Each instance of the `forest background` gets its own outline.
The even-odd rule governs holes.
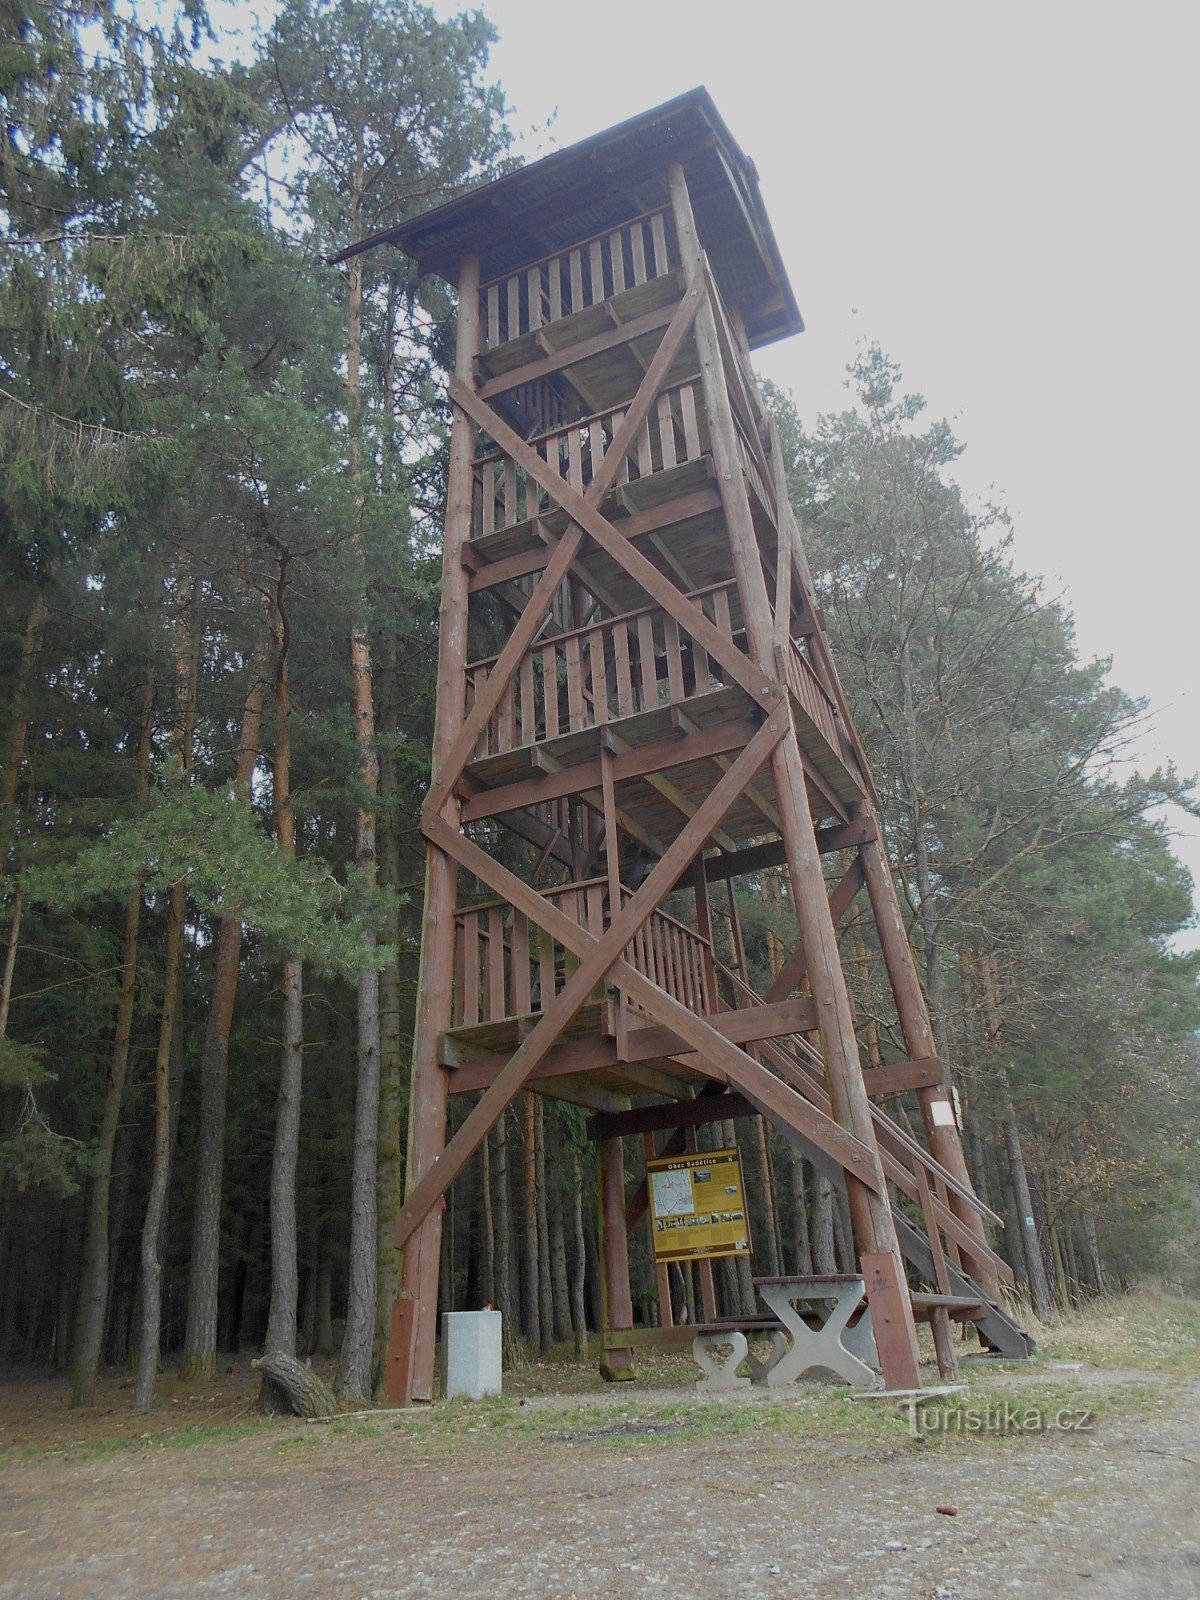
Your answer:
[[[4,0],[0,44],[0,531],[0,839],[4,853],[0,986],[0,1365],[54,1363],[86,1405],[103,1363],[134,1366],[136,1404],[147,1407],[164,1356],[199,1382],[214,1375],[219,1351],[262,1348],[336,1357],[338,1390],[357,1400],[374,1391],[396,1268],[388,1239],[400,1196],[423,860],[417,823],[432,730],[447,415],[440,399],[455,315],[445,287],[385,250],[331,268],[336,249],[498,173],[512,160],[512,118],[487,69],[493,29],[480,13],[447,18],[405,0],[288,0],[238,61],[222,65],[202,9]],[[768,389],[787,447],[790,483],[844,679],[884,800],[889,839],[978,1190],[1010,1222],[1001,1244],[1038,1312],[1160,1272],[1193,1289],[1200,1280],[1195,1204],[1200,957],[1172,943],[1192,919],[1191,880],[1170,849],[1162,806],[1195,806],[1174,770],[1131,775],[1127,751],[1145,710],[1076,650],[1069,610],[1014,566],[1006,511],[965,498],[953,479],[960,445],[878,348],[857,352],[845,411],[802,420],[786,393]],[[593,1176],[581,1119],[566,1107],[523,1096],[450,1194],[442,1264],[445,1307],[497,1303],[531,1347],[586,1343],[600,1312]],[[755,1120],[740,1130],[761,1270],[830,1270],[850,1263],[849,1221],[827,1183]],[[866,1061],[902,1055],[871,931],[850,919],[843,934]],[[738,904],[750,965],[765,982],[790,945],[786,893],[765,873]],[[632,1259],[638,1306],[650,1316],[654,1276],[641,1238]],[[718,1284],[724,1309],[742,1309],[750,1289],[731,1266]]]

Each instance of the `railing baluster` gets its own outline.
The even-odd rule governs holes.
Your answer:
[[[543,325],[542,306],[541,271],[539,265],[528,270],[526,281],[529,315],[529,331],[535,331]]]
[[[526,1016],[532,1009],[528,938],[529,925],[526,917],[523,913],[513,910],[510,936],[511,950],[512,998],[514,1016]]]
[[[515,462],[506,458],[504,463],[503,480],[504,526],[510,527],[518,521],[517,492],[517,474]]]
[[[628,627],[622,622],[614,629],[613,642],[614,666],[616,683],[618,715],[622,717],[634,714],[635,706],[630,660]]]
[[[657,666],[653,632],[653,614],[644,612],[637,618],[638,646],[642,700],[641,710],[646,711],[656,708],[658,704]]]
[[[496,1021],[506,1016],[504,959],[505,951],[503,933],[503,914],[500,907],[494,907],[488,911],[488,1021]]]
[[[568,482],[578,492],[582,493],[584,486],[582,456],[582,440],[578,428],[572,428],[566,436],[568,457]]]
[[[495,348],[500,344],[499,299],[499,283],[492,283],[487,290],[487,341],[489,348]]]
[[[520,742],[522,746],[527,746],[536,742],[537,720],[537,708],[535,688],[534,657],[531,653],[523,658],[519,671],[520,689],[520,710],[519,714]]]
[[[617,230],[608,236],[613,294],[623,293],[626,287],[626,280],[624,254],[624,230]]]
[[[698,460],[702,455],[694,389],[691,384],[684,384],[679,390],[680,411],[685,445],[685,456],[687,460]]]
[[[670,269],[663,212],[655,212],[650,220],[655,262],[654,277],[664,276]]]
[[[545,739],[556,739],[560,733],[557,659],[557,648],[553,643],[542,648],[543,676],[543,688],[545,719]]]
[[[538,969],[539,1003],[536,1009],[544,1011],[548,1008],[555,996],[555,971],[554,942],[550,933],[543,929],[538,929]]]
[[[665,643],[669,699],[673,701],[681,701],[685,698],[679,630],[678,624],[674,618],[663,615],[663,630]]]
[[[582,675],[580,638],[578,634],[570,634],[565,641],[565,652],[569,722],[569,731],[576,731],[585,726],[582,685]]]
[[[606,629],[596,628],[588,636],[589,669],[592,700],[593,722],[597,727],[608,722],[608,699],[605,642]]]
[[[589,246],[590,288],[589,304],[598,304],[605,299],[602,245],[602,240],[594,239]]]
[[[480,980],[479,913],[467,913],[463,918],[464,936],[464,961],[462,971],[463,997],[463,1023],[467,1026],[474,1026],[479,1020]]]
[[[573,249],[569,255],[570,276],[571,312],[575,312],[583,308],[582,252],[578,249]]]
[[[658,417],[662,466],[664,470],[674,467],[677,463],[674,417],[672,407],[672,396],[668,393],[664,393],[658,399]]]
[[[638,219],[630,225],[629,231],[632,249],[633,267],[633,279],[635,287],[642,284],[646,281],[646,270],[645,247],[642,220]]]
[[[562,257],[553,257],[547,264],[549,287],[549,296],[550,322],[555,322],[561,319],[563,315],[562,290]]]
[[[519,275],[514,273],[509,279],[509,331],[509,339],[518,339],[523,332],[522,323],[522,282]]]

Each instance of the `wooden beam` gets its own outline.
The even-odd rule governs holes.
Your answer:
[[[936,1057],[921,1061],[907,1061],[894,1063],[880,1068],[864,1069],[863,1076],[869,1096],[877,1097],[893,1095],[927,1087],[940,1086],[943,1080],[941,1062]]]
[[[695,1127],[718,1121],[759,1115],[757,1109],[742,1093],[724,1093],[670,1105],[642,1107],[619,1113],[602,1113],[588,1120],[587,1131],[589,1138],[598,1140],[647,1132]]]
[[[599,789],[603,779],[599,753],[602,731],[597,728],[597,758],[571,766],[556,764],[552,769],[541,747],[531,746],[531,763],[544,763],[542,774],[520,779],[495,788],[482,788],[462,805],[462,821],[466,823],[533,807],[554,799]],[[722,754],[741,750],[753,736],[758,725],[746,717],[733,722],[717,724],[687,741],[675,735],[630,749],[613,757],[613,778],[619,783]]]
[[[706,487],[647,509],[613,519],[611,525],[620,536],[630,540],[639,540],[678,523],[719,511],[721,499],[714,488]],[[545,545],[493,562],[481,562],[471,576],[469,587],[472,594],[541,570],[547,563],[551,546]]]
[[[673,302],[589,338],[578,341],[560,350],[552,349],[539,360],[529,362],[479,382],[478,393],[486,400],[527,383],[531,383],[665,327],[670,323],[678,302]],[[481,376],[486,369],[487,359],[485,355],[475,359],[477,372]]]

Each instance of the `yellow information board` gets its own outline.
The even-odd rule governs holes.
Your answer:
[[[726,1257],[750,1252],[749,1230],[739,1152],[735,1147],[711,1152],[695,1152],[675,1157],[654,1159],[647,1163],[649,1202],[655,1260],[661,1263],[702,1258]]]

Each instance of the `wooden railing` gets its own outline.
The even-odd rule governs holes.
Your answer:
[[[723,669],[664,610],[648,607],[541,640],[527,652],[476,744],[475,759],[530,745],[707,693],[724,685]],[[690,595],[725,638],[735,639],[730,602],[736,584],[731,581],[699,590]],[[468,664],[466,669],[468,713],[494,667],[497,657]]]
[[[618,487],[703,456],[708,444],[698,405],[697,382],[690,380],[664,390],[621,466],[614,484]],[[504,453],[494,449],[475,458],[475,512],[473,532],[476,537],[543,515],[554,506],[553,498]],[[579,492],[584,493],[625,417],[625,406],[588,416],[533,437],[529,443],[546,464]]]
[[[494,901],[456,910],[456,966],[453,1015],[456,1028],[542,1013],[579,965],[579,957],[504,901]],[[655,912],[625,951],[625,959],[647,978],[695,1012],[706,1013],[712,1008],[710,946],[698,933],[664,913]],[[607,879],[599,878],[540,891],[565,915],[598,938],[609,924],[610,898]],[[633,892],[622,889],[623,901]]]
[[[485,282],[480,289],[481,328],[484,348],[490,350],[671,271],[679,262],[670,210],[658,210],[612,231],[587,239],[567,250],[546,257],[504,277]]]
[[[833,701],[803,653],[793,642],[787,661],[788,685],[807,714],[840,759],[846,760]]]

